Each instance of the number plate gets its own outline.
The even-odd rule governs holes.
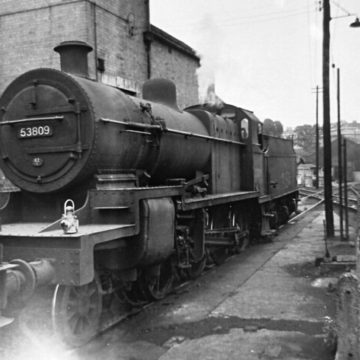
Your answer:
[[[32,126],[22,127],[18,129],[18,138],[26,138],[43,137],[52,136],[53,132],[52,126],[48,125],[42,125],[40,126]]]

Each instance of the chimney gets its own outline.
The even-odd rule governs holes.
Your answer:
[[[84,77],[89,78],[88,65],[87,54],[93,50],[91,46],[86,43],[82,41],[63,41],[53,49],[60,54],[61,70],[65,72]]]

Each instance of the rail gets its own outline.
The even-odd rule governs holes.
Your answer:
[[[344,229],[341,222],[340,226],[340,238],[345,239],[349,238],[349,227],[352,226],[355,230],[356,234],[360,233],[359,225],[360,227],[360,195],[359,191],[354,188],[354,186],[348,185],[346,188],[346,203],[339,195],[337,189],[334,189],[332,200],[334,207],[334,211],[337,212],[340,217],[340,222],[345,221],[345,225]],[[303,199],[313,198],[319,200],[319,203],[315,204],[312,208],[315,207],[324,201],[323,189],[319,191],[318,189],[300,188],[299,192]],[[345,230],[345,234],[343,233],[343,229]],[[342,214],[345,214],[343,219]]]

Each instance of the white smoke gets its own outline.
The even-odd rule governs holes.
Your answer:
[[[199,86],[199,94],[200,102],[205,103],[212,89],[215,90],[216,80],[216,74],[221,65],[220,62],[221,50],[223,42],[223,34],[213,15],[208,13],[205,13],[202,20],[199,25],[198,43],[196,47],[201,58],[201,66],[197,71]]]

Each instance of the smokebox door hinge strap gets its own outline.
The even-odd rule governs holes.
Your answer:
[[[78,152],[80,159],[81,157],[82,152],[81,133],[81,111],[80,104],[77,102],[75,102],[75,107],[76,109],[75,114],[76,112],[77,127],[76,142],[77,154]]]
[[[32,109],[36,109],[37,105],[38,96],[37,91],[37,87],[39,83],[39,82],[36,78],[33,82],[32,97],[32,99],[30,103]]]

